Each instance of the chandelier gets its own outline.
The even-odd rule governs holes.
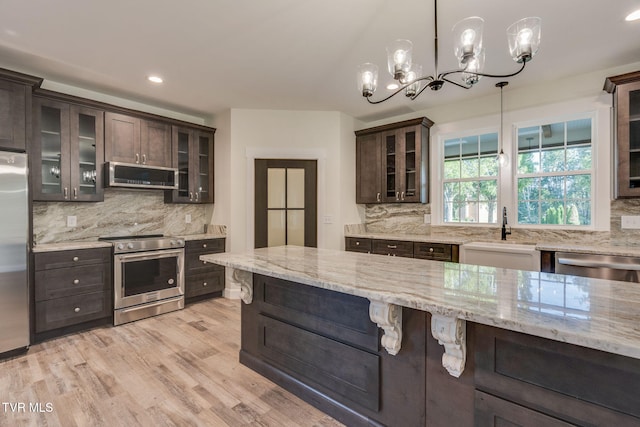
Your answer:
[[[458,22],[453,28],[455,44],[454,51],[460,68],[438,73],[438,37],[437,0],[434,0],[434,25],[435,37],[434,74],[424,76],[420,66],[412,62],[412,43],[408,40],[397,40],[387,48],[388,68],[390,73],[401,85],[397,90],[385,98],[375,101],[371,99],[377,87],[378,77],[378,67],[371,63],[362,64],[358,70],[358,89],[370,104],[377,104],[383,102],[404,91],[406,96],[412,100],[416,99],[426,88],[436,91],[440,90],[446,82],[465,89],[469,89],[478,82],[481,77],[498,78],[506,78],[514,76],[523,71],[527,62],[531,60],[538,50],[540,42],[541,19],[537,17],[528,17],[515,22],[506,29],[510,53],[513,60],[521,65],[517,71],[506,74],[491,74],[483,72],[485,55],[482,43],[482,36],[484,21],[481,17],[469,17]],[[455,75],[459,75],[460,81],[452,80]]]

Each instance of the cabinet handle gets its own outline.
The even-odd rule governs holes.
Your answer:
[[[207,282],[203,282],[203,287],[206,287],[208,285]]]
[[[74,187],[73,190],[74,199],[77,199],[78,195],[78,192],[76,187]]]
[[[138,153],[136,153],[135,156],[136,160],[135,161],[136,164],[139,164],[140,162],[140,157]]]
[[[207,246],[207,244],[205,243],[201,246],[204,248],[208,247]]]
[[[75,262],[77,262],[79,259],[79,257],[75,256],[71,259]]]
[[[195,201],[198,202],[199,196],[199,192],[195,192]]]
[[[80,282],[79,279],[74,279],[73,282],[74,285],[80,284],[78,283]]]
[[[189,200],[192,201],[193,199],[193,192],[189,192]]]
[[[207,261],[202,261],[203,264],[207,264]]]
[[[75,307],[77,308],[74,308],[74,312],[76,313],[80,312],[80,308],[79,307]]]
[[[356,241],[356,246],[359,246],[360,244],[360,242],[358,241]]]
[[[381,194],[379,191],[376,196],[376,201],[379,202],[381,201]]]
[[[68,197],[68,188],[66,187],[65,186],[63,191],[64,195],[64,199],[67,199]]]
[[[387,248],[392,249],[397,249],[397,245],[387,245]]]
[[[146,154],[142,154],[142,164],[146,164]]]
[[[396,200],[399,200],[399,194],[401,193],[397,192],[396,193]]]
[[[429,248],[429,252],[432,252],[430,253],[434,252],[434,250],[431,246],[431,248]]]
[[[401,193],[401,200],[404,201],[405,197],[404,198],[405,193],[403,190]]]

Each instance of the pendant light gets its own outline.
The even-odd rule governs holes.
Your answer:
[[[509,84],[506,80],[501,82],[497,82],[495,86],[500,88],[500,120],[499,143],[499,153],[496,159],[500,167],[505,167],[509,164],[509,159],[508,155],[504,153],[503,148],[503,87]]]

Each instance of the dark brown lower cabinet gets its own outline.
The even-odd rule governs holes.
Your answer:
[[[72,332],[76,332],[100,324],[111,323],[113,314],[112,287],[112,261],[111,248],[98,248],[94,249],[34,253],[34,311],[33,334],[35,342]]]
[[[403,307],[403,336],[401,351],[393,357],[380,347],[381,330],[370,320],[368,299],[270,277],[253,274],[254,295],[252,304],[242,304],[241,348],[239,361],[349,426],[509,427],[622,426],[627,427],[640,426],[640,360],[471,322],[466,323],[467,357],[464,371],[459,378],[452,377],[442,366],[443,347],[432,337],[430,329],[431,314]]]
[[[415,258],[439,261],[455,262],[459,262],[459,245],[455,244],[407,241],[349,237],[345,237],[345,250],[352,252],[370,253],[383,255]]]
[[[206,239],[187,241],[185,244],[185,298],[187,303],[203,299],[222,295],[225,285],[225,272],[224,267],[203,261],[198,258],[202,255],[225,252],[225,238],[216,238],[214,239]]]

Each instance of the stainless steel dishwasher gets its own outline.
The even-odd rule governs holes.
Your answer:
[[[555,272],[561,274],[566,274],[587,277],[640,283],[640,257],[620,256],[561,252],[555,252]]]

